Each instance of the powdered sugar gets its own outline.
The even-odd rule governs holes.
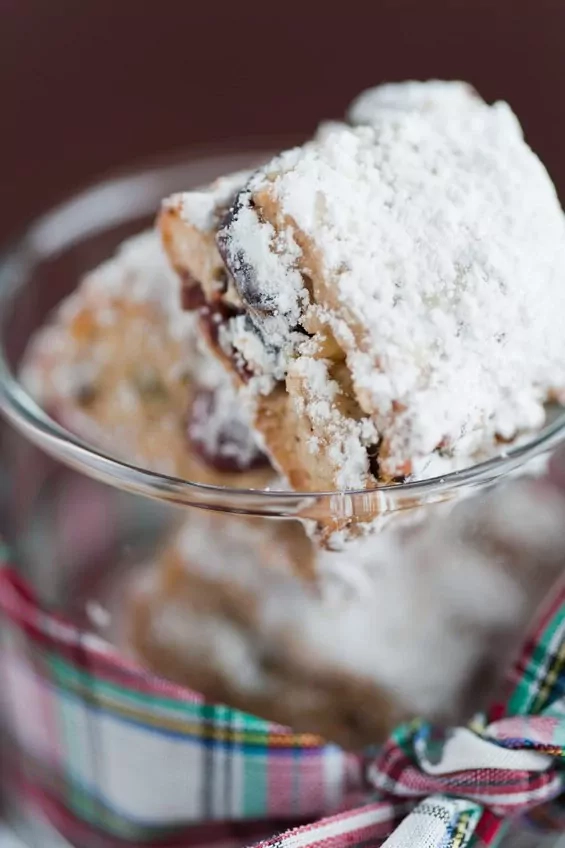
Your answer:
[[[196,513],[182,531],[177,544],[189,582],[191,574],[206,585],[211,599],[227,599],[211,605],[193,602],[186,589],[181,603],[173,593],[155,599],[154,611],[160,610],[154,636],[165,645],[169,642],[187,673],[204,648],[208,665],[215,670],[214,687],[223,679],[229,695],[276,695],[289,711],[278,718],[317,732],[332,718],[331,732],[353,730],[347,744],[379,743],[384,729],[378,725],[378,713],[367,714],[367,703],[377,711],[376,692],[392,702],[397,720],[416,716],[447,725],[465,722],[495,696],[512,657],[541,601],[562,573],[565,538],[564,505],[561,494],[546,484],[524,480],[458,505],[447,518],[430,520],[415,531],[390,533],[353,543],[340,553],[317,552],[315,592],[289,577],[284,568],[274,572],[256,552],[262,539],[243,522],[231,529],[229,519],[222,534],[216,534],[214,517]],[[234,638],[210,639],[215,624]],[[295,698],[304,680],[313,701]],[[243,667],[234,664],[233,643]]]
[[[339,407],[341,387],[330,375],[331,363],[325,360],[302,356],[290,364],[287,382],[295,409],[299,416],[315,424],[307,444],[308,451],[315,457],[327,457],[336,471],[335,481],[338,488],[346,490],[366,487],[369,477],[368,449],[377,444],[378,436],[374,423],[366,416],[358,420],[343,414]]]
[[[167,333],[180,344],[184,352],[184,369],[198,368],[199,358],[196,352],[196,316],[181,309],[179,279],[170,267],[157,232],[150,230],[125,241],[113,256],[84,277],[75,291],[62,301],[55,313],[55,320],[37,333],[30,344],[22,371],[22,379],[35,398],[41,402],[47,400],[46,393],[53,390],[58,397],[75,399],[81,386],[93,382],[115,354],[114,346],[105,344],[103,335],[86,349],[87,359],[80,355],[84,342],[76,342],[69,328],[73,321],[85,310],[91,310],[95,316],[97,325],[111,327],[122,318],[123,303],[154,305],[164,319]],[[50,389],[45,379],[45,367],[49,370]]]
[[[238,397],[235,389],[224,372],[211,390],[197,391],[190,411],[188,427],[188,436],[191,444],[197,449],[197,453],[206,459],[208,463],[218,468],[236,471],[247,470],[266,461],[251,428],[247,407]]]
[[[306,567],[306,563],[297,559],[297,551],[288,542],[300,532],[297,524],[287,524],[284,537],[272,522],[250,520],[237,516],[220,516],[202,511],[194,511],[184,521],[174,541],[174,547],[179,556],[179,562],[187,572],[199,573],[208,579],[224,581],[229,574],[229,583],[244,585],[246,576],[252,568],[270,569],[292,575]],[[312,549],[307,545],[300,548],[303,558],[312,555]]]
[[[322,586],[322,609],[304,614],[303,643],[368,677],[386,684],[416,712],[428,715],[441,708],[461,714],[471,709],[488,678],[477,678],[472,692],[467,687],[485,656],[500,675],[532,614],[561,569],[564,534],[562,499],[550,490],[528,481],[518,481],[496,493],[460,504],[447,518],[429,521],[414,533],[393,532],[351,543],[342,553],[319,552],[317,568]]]
[[[293,236],[292,230],[288,225],[276,230],[269,222],[259,227],[257,215],[251,206],[252,196],[250,189],[239,194],[238,206],[228,223],[227,237],[224,241],[224,229],[218,231],[218,244],[229,256],[227,264],[239,284],[238,289],[243,300],[252,307],[262,311],[267,310],[273,315],[283,314],[291,326],[299,320],[301,305],[306,298],[304,283],[298,264],[301,255],[301,251]]]
[[[464,119],[474,108],[481,109],[484,104],[474,89],[467,82],[455,81],[427,80],[429,81],[408,81],[383,84],[362,92],[352,103],[347,114],[348,121],[354,125],[370,124],[385,117],[393,117],[393,113],[418,111],[425,114],[427,118],[437,119],[441,121],[449,120],[453,116]]]
[[[565,388],[565,336],[559,327],[565,304],[565,221],[548,174],[524,141],[517,120],[506,104],[486,105],[458,84],[451,88],[438,84],[405,89],[406,108],[390,106],[400,90],[383,92],[376,99],[386,106],[368,127],[329,126],[317,140],[276,159],[252,178],[248,190],[253,202],[236,211],[228,235],[228,256],[237,275],[242,267],[279,317],[285,318],[288,338],[296,321],[296,309],[304,325],[314,316],[328,325],[346,354],[356,399],[387,442],[387,464],[393,469],[409,460],[418,475],[438,447],[457,464],[494,447],[497,436],[512,439],[518,431],[539,427],[544,419],[543,405],[552,391]],[[316,303],[306,305],[304,274],[315,277]],[[458,103],[449,120],[436,120],[451,102]],[[257,310],[251,310],[254,321],[263,328],[267,319]],[[299,241],[308,247],[308,255],[295,251]],[[283,234],[288,250],[272,234]],[[320,268],[310,267],[314,251]],[[289,235],[287,221],[293,222],[293,239]]]
[[[257,543],[257,534],[261,534],[262,526],[254,526],[242,520],[227,518],[223,519],[205,512],[196,512],[184,521],[175,541],[175,547],[187,569],[205,574],[212,579],[223,575],[228,563],[235,580],[247,569],[251,557],[258,554],[258,545],[253,544],[253,538]]]
[[[218,179],[208,187],[196,190],[176,194],[164,201],[164,206],[177,207],[179,208],[182,219],[202,232],[211,232],[218,223],[217,219],[218,209],[226,206],[233,198],[234,193],[240,189],[250,176],[250,172],[241,171]]]
[[[290,363],[293,359],[298,346],[304,341],[304,335],[292,331],[287,316],[278,314],[264,316],[258,325],[249,315],[238,315],[230,319],[219,327],[219,342],[226,355],[241,357],[241,363],[250,367],[252,374],[248,382],[249,388],[260,394],[268,394],[278,381],[284,380]]]
[[[81,284],[77,299],[98,300],[116,298],[125,298],[132,302],[148,302],[157,304],[167,318],[170,333],[172,337],[180,340],[188,335],[193,336],[195,331],[195,319],[193,315],[182,310],[180,302],[180,284],[176,275],[170,266],[162,246],[158,233],[154,230],[148,230],[123,242],[115,255],[86,276]],[[67,300],[62,307],[64,317],[71,301]]]

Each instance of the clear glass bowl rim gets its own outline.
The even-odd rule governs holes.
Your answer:
[[[69,432],[48,416],[25,390],[8,363],[0,331],[0,410],[6,419],[29,440],[55,459],[109,485],[144,496],[184,505],[245,514],[275,517],[315,515],[320,508],[350,515],[377,507],[379,513],[409,508],[415,504],[446,500],[461,494],[461,490],[488,485],[504,477],[565,441],[565,412],[561,414],[532,438],[487,461],[444,476],[367,490],[338,492],[294,492],[229,488],[175,478],[133,465],[108,455]],[[160,198],[175,190],[199,186],[215,176],[249,166],[267,157],[275,145],[258,149],[205,152],[196,151],[167,159],[164,164],[151,164],[113,175],[80,191],[36,220],[0,260],[0,314],[4,315],[11,299],[25,283],[30,266],[69,248],[80,238],[141,217],[157,209]]]

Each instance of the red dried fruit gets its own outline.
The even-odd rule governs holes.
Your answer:
[[[268,459],[256,445],[251,431],[245,421],[237,417],[237,410],[234,406],[234,416],[230,415],[229,403],[226,409],[226,400],[224,392],[200,388],[196,395],[189,413],[187,428],[187,435],[192,450],[209,466],[221,472],[232,473],[239,473],[268,466]]]

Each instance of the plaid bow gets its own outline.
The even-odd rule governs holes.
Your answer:
[[[15,571],[0,570],[0,635],[4,725],[17,745],[12,774],[20,805],[43,817],[77,845],[102,832],[107,845],[123,845],[123,838],[147,845],[174,846],[220,845],[229,848],[251,844],[284,827],[284,822],[311,820],[330,811],[335,813],[261,842],[261,848],[348,848],[367,844],[398,848],[460,848],[497,845],[509,823],[518,816],[543,829],[563,829],[565,820],[559,801],[564,777],[565,729],[565,588],[553,595],[508,679],[505,699],[468,727],[439,732],[422,721],[400,727],[380,750],[357,758],[312,736],[300,734],[228,708],[207,704],[197,695],[156,678],[123,657],[103,641],[42,610]]]

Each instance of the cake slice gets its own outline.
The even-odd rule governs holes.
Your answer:
[[[547,481],[520,480],[489,494],[462,502],[446,517],[432,520],[416,530],[395,532],[356,541],[343,552],[314,551],[297,522],[273,523],[195,513],[155,567],[149,581],[133,587],[128,606],[129,638],[137,657],[154,673],[202,692],[205,697],[292,727],[297,732],[316,733],[351,750],[381,743],[398,723],[417,717],[446,727],[463,725],[500,695],[501,685],[540,603],[563,573],[565,542],[565,503],[562,492]]]
[[[351,120],[365,125],[328,124],[308,144],[282,154],[254,173],[237,191],[238,178],[229,181],[229,191],[212,190],[214,214],[197,222],[191,193],[165,200],[160,222],[169,254],[177,257],[189,231],[207,245],[222,284],[212,290],[185,250],[187,276],[200,284],[207,303],[199,308],[212,348],[237,381],[241,397],[270,456],[295,489],[310,491],[364,489],[387,483],[441,475],[498,453],[500,446],[544,425],[546,402],[565,396],[565,341],[559,317],[565,305],[565,219],[548,173],[524,140],[519,123],[506,103],[485,104],[471,88],[459,83],[410,84],[380,89],[351,107]]]
[[[225,485],[264,487],[272,476],[271,466],[258,445],[233,388],[231,379],[203,345],[195,315],[182,309],[179,279],[169,264],[156,231],[149,231],[126,241],[112,258],[85,276],[31,342],[22,368],[23,381],[35,399],[65,426],[91,442],[132,463],[170,475],[203,482]]]
[[[269,357],[272,352],[246,314],[245,306],[232,276],[227,270],[216,243],[217,230],[238,193],[250,178],[252,173],[241,172],[219,180],[203,190],[175,194],[164,201],[159,217],[159,225],[164,247],[182,283],[184,308],[197,313],[200,329],[210,349],[232,375],[239,389],[238,396],[242,406],[253,420],[261,442],[265,444],[272,461],[296,490],[335,490],[335,478],[329,465],[327,477],[323,477],[324,463],[305,446],[311,436],[307,417],[298,412],[294,404],[289,404],[281,370],[281,384],[274,389],[270,380],[265,380],[265,392],[254,390],[262,368],[255,368],[254,363]],[[373,446],[375,434],[371,423],[356,421],[357,409],[350,414],[351,401],[335,382],[330,388],[334,394],[327,413],[333,421],[332,443],[327,445],[328,452],[357,453],[357,463],[365,463],[365,449],[358,450],[358,437],[364,426],[367,431],[364,442]],[[303,398],[299,372],[288,383],[288,391]],[[344,480],[343,488],[353,488],[359,484],[356,477],[353,481]],[[326,124],[319,135],[330,133],[333,125]],[[317,398],[313,393],[306,403],[316,404]],[[227,336],[228,332],[238,337],[233,343]],[[370,476],[365,474],[363,483],[369,486]],[[247,384],[253,377],[253,389],[248,390]]]
[[[485,103],[475,89],[468,83],[456,80],[449,81],[439,80],[417,81],[411,81],[386,83],[363,91],[354,99],[347,112],[347,122],[354,126],[359,125],[370,125],[385,118],[389,119],[407,112],[418,112],[430,119],[442,122],[465,120],[472,116],[475,109],[479,115]]]

